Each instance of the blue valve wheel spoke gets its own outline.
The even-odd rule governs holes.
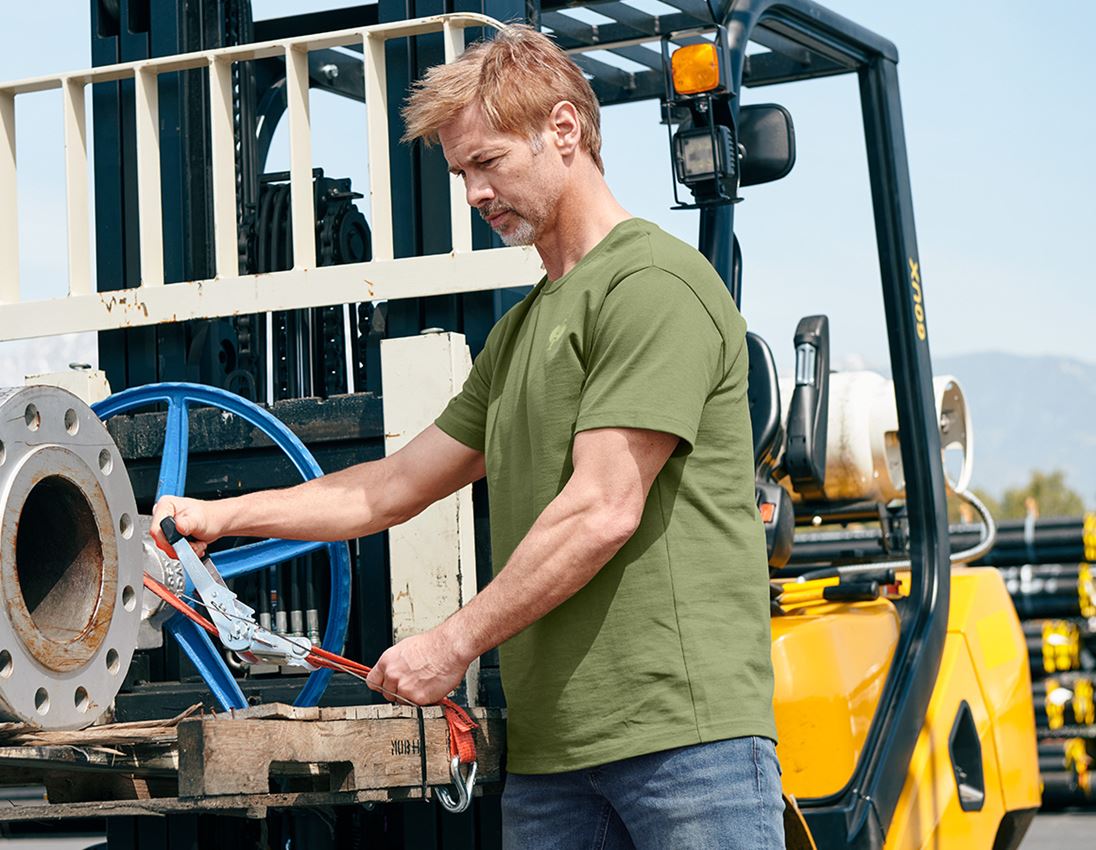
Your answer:
[[[226,580],[277,564],[310,553],[330,544],[319,542],[270,539],[242,546],[216,553],[216,566],[222,577]]]
[[[163,495],[181,495],[185,488],[189,443],[189,407],[186,396],[179,397],[168,398],[165,437],[155,499],[159,500]]]
[[[165,438],[156,496],[184,494],[189,443],[189,410],[191,405],[210,406],[232,413],[259,429],[285,453],[305,481],[323,474],[317,462],[301,441],[284,424],[266,410],[228,391],[196,384],[170,382],[143,386],[119,392],[91,407],[103,421],[119,414],[158,403],[167,403]],[[341,654],[345,643],[349,617],[350,593],[350,558],[347,544],[270,539],[215,553],[218,569],[226,580],[277,564],[326,547],[332,580],[326,628],[320,645],[326,650]],[[235,678],[207,634],[179,613],[164,624],[205,680],[222,709],[246,707],[246,700]],[[295,705],[314,706],[322,695],[333,672],[327,668],[312,672],[295,700]],[[187,592],[193,590],[188,579]]]
[[[164,628],[170,632],[184,652],[190,659],[223,710],[247,707],[247,702],[237,682],[225,663],[222,655],[216,648],[207,632],[191,620],[181,614],[176,614],[164,624]]]

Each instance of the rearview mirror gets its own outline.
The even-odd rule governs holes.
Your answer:
[[[787,175],[794,165],[796,156],[794,127],[790,113],[782,106],[775,104],[759,104],[742,107],[739,112],[737,129],[738,141],[742,155],[740,167],[740,186],[745,187],[775,181]]]

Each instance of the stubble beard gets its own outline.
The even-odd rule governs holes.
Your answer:
[[[517,219],[517,223],[513,229],[507,233],[498,233],[499,237],[506,246],[511,247],[532,245],[535,241],[537,233],[533,224],[525,218],[513,213]]]
[[[533,244],[538,234],[538,223],[543,222],[543,217],[538,215],[539,210],[535,210],[525,215],[518,213],[514,208],[503,203],[494,203],[479,209],[481,217],[486,220],[490,217],[499,213],[508,213],[515,221],[505,233],[496,224],[491,224],[492,228],[506,246],[524,246]]]
[[[560,193],[557,188],[545,186],[538,197],[523,205],[524,209],[521,213],[505,202],[499,201],[480,208],[479,212],[484,219],[501,212],[507,212],[516,220],[505,233],[493,224],[492,228],[506,246],[512,247],[533,245],[542,233],[559,199]]]

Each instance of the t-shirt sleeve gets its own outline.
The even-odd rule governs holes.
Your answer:
[[[594,329],[587,358],[587,373],[575,428],[576,432],[605,427],[637,428],[672,433],[691,445],[695,440],[705,402],[718,383],[723,359],[723,338],[707,310],[690,287],[679,278],[658,268],[648,268],[629,276],[615,286],[606,297]]]
[[[460,392],[449,403],[435,422],[442,431],[470,448],[480,452],[485,451],[485,424],[493,364],[493,341],[490,334],[487,343],[475,360],[471,370]]]

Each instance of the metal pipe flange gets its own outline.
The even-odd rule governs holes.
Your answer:
[[[73,729],[88,726],[110,707],[131,661],[140,622],[144,552],[132,488],[116,446],[99,418],[78,397],[53,386],[0,389],[0,594],[4,604],[0,619],[0,716],[48,729]]]

